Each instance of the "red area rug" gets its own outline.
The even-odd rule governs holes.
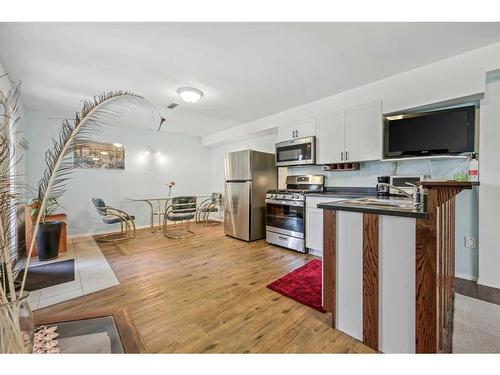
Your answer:
[[[322,261],[315,259],[289,273],[269,284],[267,287],[277,292],[295,300],[303,304],[311,307],[321,312],[326,312],[322,306]]]

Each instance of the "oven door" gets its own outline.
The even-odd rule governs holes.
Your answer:
[[[300,165],[315,164],[315,137],[307,137],[304,138],[281,142],[276,144],[276,166],[287,166]]]
[[[266,230],[269,231],[297,238],[304,239],[304,222],[305,210],[303,201],[296,201],[278,200],[266,199]]]

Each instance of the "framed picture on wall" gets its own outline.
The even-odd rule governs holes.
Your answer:
[[[74,162],[75,168],[90,169],[125,169],[125,154],[124,145],[118,143],[87,142],[75,145],[73,154],[74,156]]]

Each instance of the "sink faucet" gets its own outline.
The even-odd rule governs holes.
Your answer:
[[[426,194],[424,190],[413,184],[406,182],[406,184],[412,187],[412,192],[411,194],[402,188],[388,183],[384,183],[382,182],[378,184],[381,185],[386,186],[392,189],[397,190],[410,199],[412,203],[412,207],[415,209],[421,208],[424,204],[424,200],[423,196]]]

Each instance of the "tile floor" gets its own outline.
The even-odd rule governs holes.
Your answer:
[[[45,264],[67,260],[71,259],[75,259],[75,280],[73,281],[53,286],[30,292],[29,300],[32,310],[36,310],[104,289],[120,284],[109,264],[93,238],[83,238],[81,239],[68,239],[68,250],[64,255],[54,260],[41,262],[36,259],[32,260],[30,267],[35,267],[41,264]]]

